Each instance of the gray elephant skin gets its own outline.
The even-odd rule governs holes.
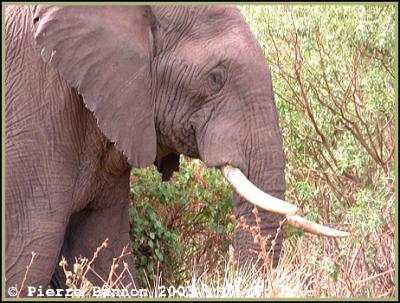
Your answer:
[[[96,260],[96,271],[106,278],[114,256],[118,256],[129,241],[128,205],[129,201],[129,176],[131,167],[143,168],[155,164],[166,181],[179,168],[179,154],[201,159],[209,167],[219,167],[228,164],[240,169],[252,183],[265,192],[283,200],[285,190],[284,155],[270,72],[259,44],[238,8],[221,6],[59,6],[6,6],[6,93],[5,116],[6,152],[6,286],[20,286],[33,251],[39,254],[31,268],[25,285],[65,287],[65,277],[58,263],[62,255],[72,264],[76,255],[90,257],[106,237],[110,245]],[[278,263],[283,233],[276,234],[283,216],[259,209],[262,233],[276,239],[272,262]],[[260,249],[248,231],[239,228],[235,233],[234,248],[242,264],[248,258],[255,260]],[[233,201],[235,217],[245,217],[248,224],[255,225],[254,206],[235,194]],[[129,258],[129,266],[134,270]]]

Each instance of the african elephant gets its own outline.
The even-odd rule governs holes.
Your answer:
[[[77,256],[90,256],[106,237],[110,246],[96,261],[96,270],[101,275],[106,275],[112,260],[129,241],[128,226],[129,175],[131,167],[143,168],[155,164],[166,181],[179,169],[179,155],[183,154],[203,160],[207,166],[220,168],[236,192],[233,200],[235,217],[244,217],[249,225],[254,225],[253,206],[258,204],[262,233],[276,239],[272,256],[274,263],[278,261],[282,243],[282,233],[276,234],[282,219],[297,226],[304,220],[294,215],[297,207],[284,202],[285,181],[284,172],[285,162],[270,73],[260,46],[237,8],[218,6],[156,6],[7,6],[6,11],[6,229],[6,285],[20,285],[33,250],[39,255],[30,270],[26,285],[64,287],[65,278],[58,264],[61,254],[71,261]],[[242,263],[249,257],[255,260],[260,248],[248,231],[238,228],[234,245]]]

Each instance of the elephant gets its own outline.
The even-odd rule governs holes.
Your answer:
[[[285,183],[285,160],[270,70],[265,60],[262,49],[237,7],[231,6],[39,6],[14,5],[6,7],[5,26],[5,84],[6,225],[6,286],[20,287],[32,252],[38,254],[29,272],[25,285],[65,288],[65,277],[58,263],[62,255],[71,264],[76,256],[91,256],[105,238],[109,239],[108,247],[96,260],[96,272],[106,278],[112,260],[130,240],[128,214],[130,169],[156,165],[164,181],[169,180],[174,172],[179,170],[179,158],[181,154],[200,159],[209,167],[218,167],[234,189],[234,217],[244,219],[251,227],[256,225],[253,209],[257,207],[262,235],[271,237],[266,246],[268,252],[274,239],[271,259],[274,265],[278,262],[283,239],[281,224],[286,222],[309,231],[332,236],[342,236],[346,234],[307,221],[296,214],[297,207],[284,201]],[[257,252],[261,251],[249,230],[236,228],[234,247],[241,264],[249,259],[257,265]],[[126,259],[131,272],[135,272],[131,259]]]

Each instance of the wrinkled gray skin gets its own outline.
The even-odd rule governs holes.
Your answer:
[[[62,287],[65,278],[58,265],[60,255],[65,255],[72,265],[75,255],[90,257],[105,238],[109,237],[109,248],[102,251],[95,264],[95,270],[105,278],[112,260],[129,241],[128,210],[128,181],[131,167],[146,167],[155,163],[166,181],[178,167],[178,154],[201,158],[210,168],[230,164],[241,169],[253,183],[266,192],[283,199],[285,187],[282,141],[274,99],[270,72],[260,46],[237,8],[216,6],[108,7],[43,7],[11,6],[6,9],[6,267],[7,287],[21,284],[32,250],[38,253],[25,285]],[[242,263],[247,258],[254,258],[260,249],[248,232],[237,230],[234,245]],[[263,233],[275,236],[281,217],[259,210]],[[250,225],[254,225],[253,206],[235,196],[233,203],[236,217],[244,216]],[[275,246],[274,263],[278,261],[282,239],[279,233]]]

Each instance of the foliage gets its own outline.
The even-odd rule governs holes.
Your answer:
[[[395,51],[396,47],[395,30],[396,6],[387,5],[301,5],[297,6],[275,5],[260,5],[242,6],[241,10],[261,45],[272,73],[286,156],[287,200],[299,206],[306,218],[348,231],[353,235],[348,239],[337,241],[312,237],[302,232],[286,229],[287,238],[282,257],[292,256],[295,260],[291,268],[303,273],[302,287],[307,288],[306,296],[349,297],[393,297],[395,293],[394,279],[395,151]],[[131,186],[131,233],[133,254],[140,257],[135,261],[139,268],[146,270],[149,278],[156,272],[158,262],[166,282],[174,284],[191,280],[192,267],[219,268],[231,242],[233,226],[231,220],[231,192],[216,169],[207,170],[200,161],[182,157],[180,171],[170,182],[162,183],[159,175],[154,168],[132,171]],[[299,260],[298,255],[308,257]]]
[[[287,184],[287,200],[301,207],[306,217],[333,226],[345,226],[352,236],[349,240],[335,243],[321,239],[323,250],[317,253],[329,259],[336,254],[339,258],[324,263],[324,270],[332,277],[336,287],[345,283],[350,296],[394,295],[394,237],[395,191],[394,187],[395,119],[394,113],[395,101],[395,5],[343,5],[339,6],[317,5],[297,6],[247,6],[242,8],[253,31],[262,45],[266,59],[271,68],[287,160],[286,172]],[[360,280],[361,276],[368,280],[363,288],[355,289],[352,281]],[[330,288],[326,294],[335,295]]]
[[[232,208],[231,199],[231,191],[218,170],[206,169],[205,165],[198,160],[182,157],[180,161],[180,173],[174,175],[169,182],[161,182],[161,176],[154,167],[146,170],[133,169],[131,176],[131,188],[132,206],[130,207],[132,248],[135,255],[140,256],[136,261],[137,267],[146,271],[146,278],[143,271],[139,271],[139,277],[143,285],[152,282],[154,273],[156,275],[161,267],[165,282],[175,284],[179,283],[189,278],[192,268],[196,263],[212,267],[217,266],[224,254],[228,249],[231,242],[233,227],[230,217]]]

